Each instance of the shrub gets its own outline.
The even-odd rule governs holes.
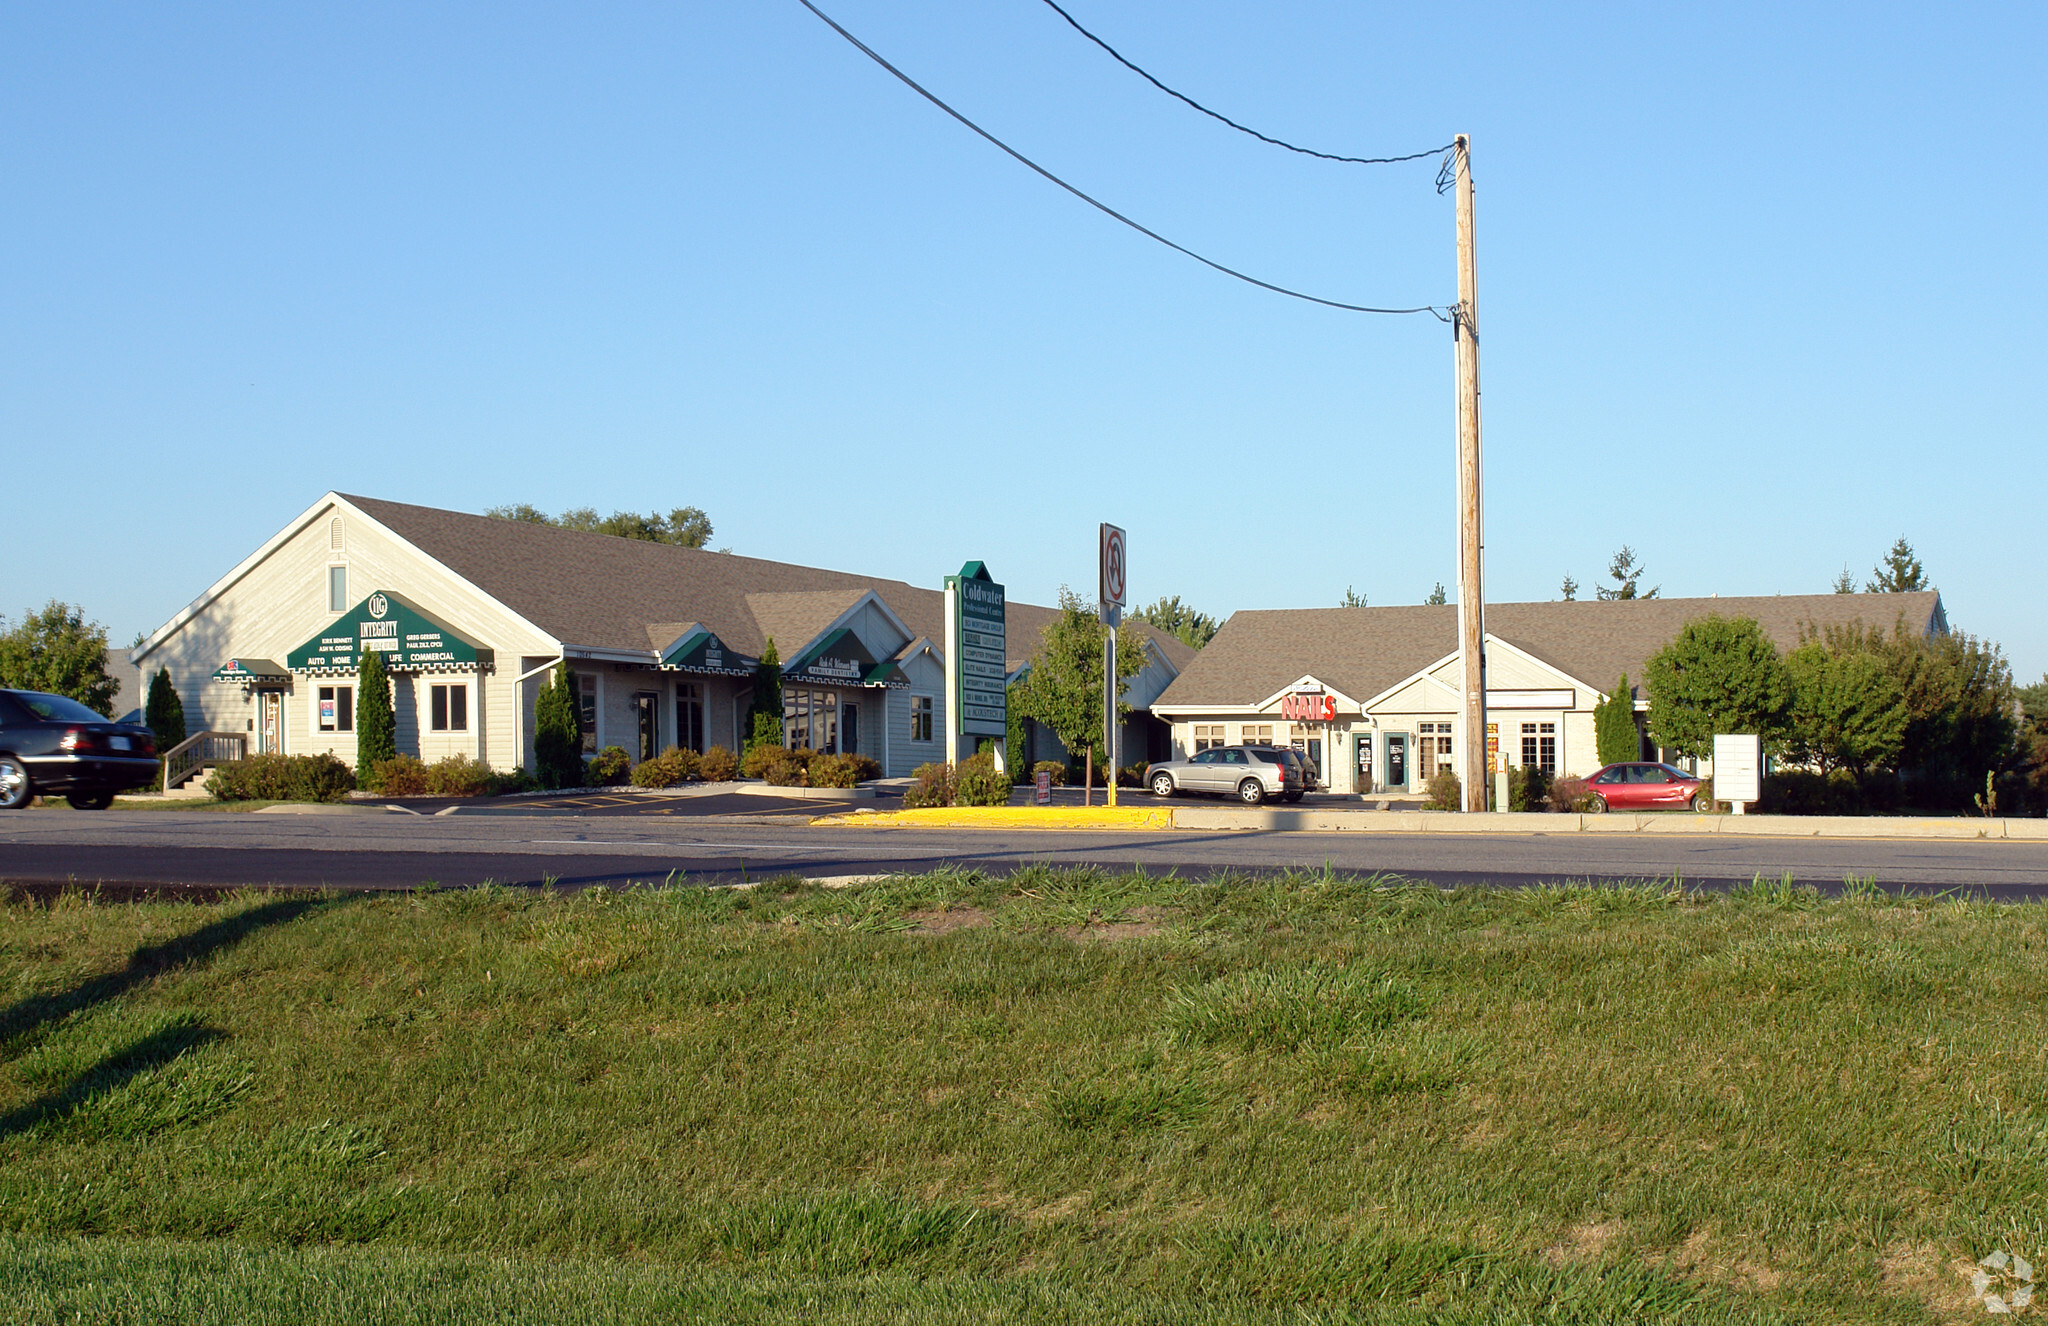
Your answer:
[[[953,804],[969,806],[1000,806],[1008,804],[1013,786],[1007,776],[998,770],[992,753],[984,752],[961,762],[953,774]]]
[[[367,651],[359,660],[355,718],[359,771],[373,780],[378,766],[396,756],[396,731],[390,681],[384,658],[379,651]]]
[[[665,788],[679,785],[695,776],[699,766],[699,758],[695,752],[671,746],[654,758],[644,761],[632,771],[631,780],[634,786],[644,788]]]
[[[1519,765],[1510,767],[1509,786],[1509,809],[1519,812],[1541,812],[1549,809],[1548,796],[1551,780],[1541,766]]]
[[[1120,787],[1142,787],[1150,763],[1141,761],[1124,767],[1118,772],[1117,781]]]
[[[184,741],[187,736],[182,700],[172,683],[167,668],[160,667],[149,688],[144,720],[155,735],[156,746],[159,752],[166,752]]]
[[[425,768],[426,791],[431,795],[461,797],[479,797],[493,794],[497,777],[487,763],[469,756],[450,755]]]
[[[1551,810],[1562,813],[1584,812],[1593,799],[1593,793],[1585,779],[1578,777],[1562,777],[1553,781],[1548,788],[1547,797]]]
[[[745,777],[761,779],[773,786],[803,786],[810,752],[793,752],[778,744],[757,744],[748,749],[741,763],[740,771]]]
[[[1855,815],[1863,812],[1862,798],[1854,777],[1844,769],[1825,774],[1809,770],[1786,770],[1769,774],[1764,780],[1757,808],[1762,813],[1793,815]]]
[[[368,777],[361,780],[364,789],[379,792],[388,796],[414,796],[427,794],[427,766],[415,756],[401,754],[377,762],[371,769]]]
[[[854,753],[841,757],[854,763],[857,781],[869,781],[881,778],[883,773],[880,763],[871,757],[862,754]]]
[[[222,800],[275,800],[320,802],[341,802],[356,785],[355,771],[330,753],[313,755],[262,754],[214,767],[208,786],[214,796]]]
[[[585,776],[590,786],[611,786],[625,783],[633,766],[630,757],[624,748],[617,745],[606,745],[590,763]]]
[[[1047,760],[1038,762],[1030,768],[1034,783],[1036,774],[1043,772],[1050,774],[1051,785],[1055,787],[1065,786],[1067,774],[1067,767],[1063,762]]]
[[[542,790],[542,785],[536,774],[522,766],[507,772],[493,774],[487,795],[498,796]]]
[[[713,746],[703,754],[699,762],[699,774],[705,781],[720,782],[733,780],[738,770],[738,760],[732,751],[722,746]]]
[[[1428,809],[1454,811],[1462,808],[1462,788],[1456,773],[1448,769],[1442,769],[1429,779],[1425,788],[1428,798]]]
[[[855,787],[859,780],[859,769],[854,756],[820,753],[814,755],[808,763],[808,784],[813,787],[850,789]]]
[[[905,792],[902,804],[904,809],[943,807],[952,805],[954,794],[952,771],[944,762],[930,762],[916,767],[913,772],[914,785]]]

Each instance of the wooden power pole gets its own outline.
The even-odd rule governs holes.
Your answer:
[[[1458,585],[1459,642],[1463,719],[1459,769],[1464,810],[1477,813],[1486,810],[1491,771],[1487,755],[1486,679],[1484,653],[1483,517],[1473,193],[1469,137],[1460,133],[1454,140],[1456,183],[1456,234],[1458,273],[1458,304],[1455,311],[1458,441],[1459,558]]]

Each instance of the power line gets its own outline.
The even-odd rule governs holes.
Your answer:
[[[1335,309],[1372,314],[1400,315],[1430,313],[1442,319],[1445,313],[1431,305],[1403,308],[1368,307],[1324,298],[1267,282],[1217,262],[1162,236],[1112,208],[1045,169],[963,115],[914,80],[819,9],[811,0],[798,0],[806,8],[857,49],[931,103],[988,142],[1050,182],[1134,230],[1217,271],[1266,290]]]
[[[1340,155],[1303,147],[1267,135],[1222,115],[1169,86],[1127,58],[1101,38],[1082,25],[1054,0],[1043,1],[1078,32],[1123,65],[1163,92],[1205,115],[1263,142],[1305,155],[1331,161],[1354,164],[1393,164],[1440,156],[1449,152],[1454,145],[1450,144],[1404,155],[1376,158],[1365,158]]]

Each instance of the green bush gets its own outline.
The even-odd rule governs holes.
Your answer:
[[[506,772],[493,774],[488,795],[501,796],[542,790],[542,785],[536,774],[522,767]]]
[[[1756,807],[1760,813],[1791,815],[1857,815],[1863,813],[1862,795],[1854,777],[1846,769],[1824,774],[1809,770],[1786,770],[1768,774],[1763,782],[1762,797]]]
[[[632,767],[631,758],[623,747],[616,745],[607,745],[600,750],[595,758],[589,762],[584,777],[588,786],[612,786],[626,783]]]
[[[1462,788],[1456,773],[1446,768],[1439,771],[1428,780],[1425,788],[1428,798],[1428,809],[1455,811],[1462,808]]]
[[[696,777],[701,759],[695,752],[671,746],[652,759],[644,761],[633,770],[631,780],[634,786],[644,788],[664,788],[677,786]]]
[[[267,800],[318,802],[339,802],[356,786],[356,772],[332,754],[311,755],[261,754],[214,767],[208,785],[214,797],[224,801]]]
[[[763,743],[752,746],[746,753],[741,763],[740,772],[746,777],[760,779],[772,786],[800,786],[805,784],[806,768],[811,752],[794,752],[778,744]]]
[[[534,745],[538,780],[549,789],[580,785],[584,776],[581,743],[580,701],[576,692],[576,677],[566,663],[561,663],[536,698]]]
[[[415,756],[401,754],[379,761],[371,770],[369,776],[361,780],[364,789],[390,796],[414,796],[427,794],[427,766]]]
[[[355,718],[359,772],[373,779],[375,771],[381,764],[397,755],[395,719],[392,702],[392,687],[384,658],[380,652],[368,651],[359,660]],[[373,782],[365,782],[364,787],[373,787]]]
[[[738,760],[732,751],[722,746],[713,746],[704,753],[699,762],[699,773],[704,780],[710,782],[732,781],[738,770]]]
[[[167,668],[160,668],[149,688],[144,720],[154,733],[157,750],[164,753],[182,743],[187,738],[186,723],[181,698],[172,683]]]
[[[1509,809],[1519,812],[1541,812],[1550,809],[1548,800],[1551,778],[1540,766],[1519,765],[1510,767],[1509,786]]]
[[[1060,787],[1066,785],[1067,767],[1063,762],[1047,760],[1038,762],[1031,767],[1032,780],[1035,784],[1035,776],[1041,772],[1050,774],[1051,786]]]
[[[1140,761],[1126,766],[1118,772],[1118,785],[1122,787],[1140,787],[1144,785],[1145,776],[1149,768],[1149,761]]]
[[[1007,776],[998,770],[992,753],[984,752],[959,763],[952,780],[953,804],[968,806],[999,806],[1008,804],[1012,786]]]
[[[881,778],[883,773],[880,763],[871,757],[862,754],[854,753],[841,757],[854,763],[857,781],[869,781]]]
[[[953,805],[954,794],[952,770],[943,762],[930,762],[916,767],[913,772],[913,786],[905,792],[902,803],[903,809],[935,808]]]
[[[429,795],[460,797],[479,797],[493,794],[498,777],[487,763],[469,756],[450,755],[426,767],[426,789]]]

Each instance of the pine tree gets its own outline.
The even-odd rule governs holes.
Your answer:
[[[172,683],[167,668],[160,668],[151,683],[145,708],[145,722],[154,734],[158,752],[169,751],[186,740],[187,734],[182,700]]]
[[[1865,584],[1866,593],[1899,593],[1924,591],[1930,586],[1923,567],[1907,539],[1902,535],[1895,543],[1881,564],[1873,569],[1873,579]]]
[[[374,789],[376,765],[396,757],[395,726],[390,678],[382,654],[376,651],[366,651],[359,662],[356,706],[357,778],[359,787]]]
[[[1832,592],[1839,595],[1854,594],[1856,590],[1854,579],[1846,563],[1842,570],[1832,585]]]
[[[783,719],[782,674],[777,647],[771,636],[755,669],[752,699],[749,710],[749,729],[748,748],[761,744],[780,744],[783,740]]]
[[[1595,586],[1597,599],[1612,601],[1618,600],[1651,599],[1659,597],[1661,586],[1645,591],[1639,590],[1638,582],[1645,571],[1631,546],[1624,545],[1610,562],[1609,575],[1617,582],[1614,588]]]
[[[1602,766],[1635,761],[1641,758],[1641,742],[1635,718],[1632,689],[1624,673],[1608,698],[1595,708],[1596,754]]]
[[[566,662],[559,664],[536,698],[534,747],[537,779],[547,788],[578,787],[583,782],[581,712],[575,676]]]
[[[1446,588],[1440,580],[1435,584],[1431,593],[1425,600],[1425,605],[1440,606],[1448,603]]]
[[[1566,573],[1561,584],[1561,597],[1563,601],[1575,601],[1580,586],[1574,577]]]
[[[1347,589],[1344,596],[1340,601],[1339,606],[1346,607],[1363,607],[1368,606],[1367,596],[1358,594],[1352,587],[1347,585]]]

